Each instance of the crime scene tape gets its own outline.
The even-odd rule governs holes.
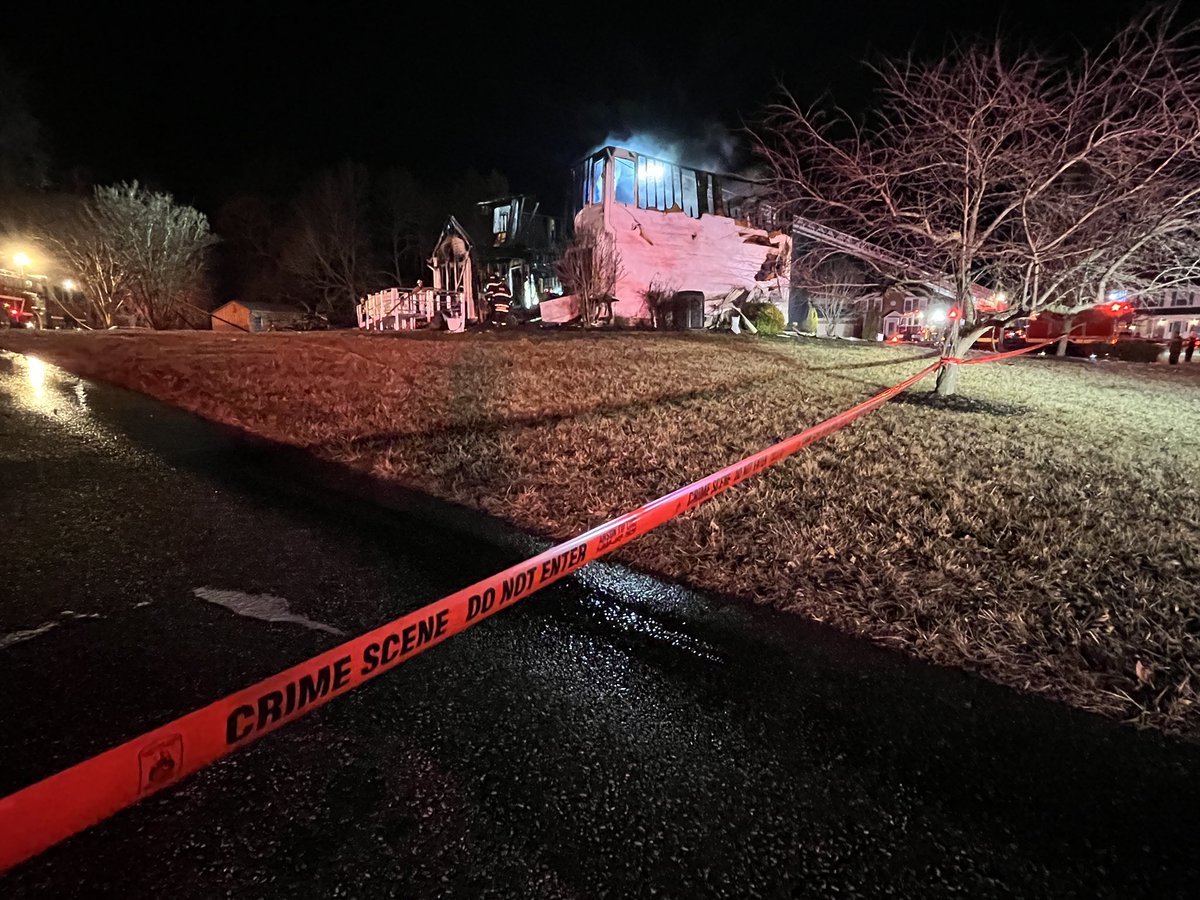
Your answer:
[[[1037,341],[1016,350],[994,353],[979,357],[968,358],[948,357],[943,357],[941,361],[943,364],[968,365],[986,363],[1022,355],[1057,342],[1062,338],[1053,338],[1053,339]]]
[[[309,712],[577,570],[669,520],[687,512],[876,409],[946,364],[955,364],[958,360],[940,359],[905,380],[812,427],[551,548],[527,560],[234,693],[0,799],[0,873],[7,870]]]

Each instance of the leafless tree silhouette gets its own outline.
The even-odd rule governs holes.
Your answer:
[[[889,61],[875,69],[882,82],[882,106],[863,123],[835,109],[802,107],[788,94],[768,108],[754,138],[781,207],[866,239],[912,263],[905,269],[878,267],[898,283],[939,286],[962,310],[950,338],[949,353],[959,355],[990,328],[1042,310],[1069,315],[1105,302],[1113,289],[1143,294],[1194,278],[1200,256],[1200,54],[1195,25],[1178,25],[1172,7],[1159,7],[1140,16],[1099,51],[1067,61],[1026,53],[1009,56],[1001,45],[963,47],[937,62]],[[953,394],[957,367],[949,366],[939,374],[938,392]],[[1003,291],[1007,301],[998,306],[991,291]]]

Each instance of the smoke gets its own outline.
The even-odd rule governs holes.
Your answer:
[[[738,145],[732,135],[721,125],[715,123],[707,126],[702,133],[690,135],[669,133],[665,130],[647,129],[636,129],[613,131],[589,151],[589,155],[606,146],[618,146],[637,153],[691,168],[715,172],[731,172],[736,164]]]

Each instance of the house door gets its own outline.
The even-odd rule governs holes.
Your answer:
[[[893,312],[884,317],[884,333],[886,337],[890,337],[898,331],[900,323],[900,315]]]

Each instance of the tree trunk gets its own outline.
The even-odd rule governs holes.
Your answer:
[[[976,327],[965,333],[957,332],[945,351],[946,356],[960,359],[991,326]],[[955,364],[945,364],[938,370],[935,391],[939,396],[953,396],[957,390],[960,365]]]
[[[952,364],[947,365],[945,364],[938,370],[935,391],[940,396],[951,396],[956,393],[960,366]]]
[[[1073,327],[1074,320],[1074,316],[1068,316],[1063,321],[1062,326],[1063,332],[1056,349],[1056,356],[1064,358],[1067,354],[1069,336]]]

